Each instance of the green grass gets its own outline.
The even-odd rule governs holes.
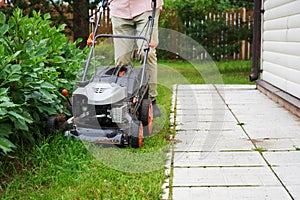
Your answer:
[[[249,81],[249,77],[251,70],[251,61],[225,61],[212,63],[196,64],[193,65],[187,62],[179,61],[175,62],[169,61],[164,61],[160,63],[160,71],[166,71],[166,66],[175,70],[183,76],[186,80],[178,79],[182,82],[187,82],[191,84],[209,84],[213,83],[228,84],[254,84]]]
[[[1,195],[1,199],[82,199],[158,199],[162,192],[161,185],[165,177],[162,166],[159,170],[146,173],[127,173],[110,168],[93,157],[87,150],[82,142],[70,139],[69,140],[59,135],[57,135],[41,143],[25,154],[18,155],[17,159],[22,162],[17,163],[6,160],[2,160],[1,169],[1,184],[2,190]]]
[[[159,80],[158,89],[159,93],[158,102],[164,114],[161,118],[155,120],[155,130],[158,134],[145,140],[142,149],[133,149],[129,148],[121,149],[109,149],[98,146],[90,145],[86,145],[79,141],[65,138],[59,134],[51,137],[43,141],[31,148],[23,148],[19,147],[15,153],[6,156],[0,155],[0,199],[159,199],[163,192],[161,186],[166,178],[164,170],[164,164],[169,143],[168,138],[171,133],[169,119],[171,103],[172,87],[176,83],[187,84],[220,83],[241,84],[251,84],[248,80],[251,65],[251,61],[219,62],[216,63],[217,68],[212,70],[212,65],[202,64],[195,67],[188,63],[182,62],[161,61],[159,67]]]
[[[262,153],[268,151],[267,149],[261,148],[254,148],[253,151],[258,151],[256,152]]]

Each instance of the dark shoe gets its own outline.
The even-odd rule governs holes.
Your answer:
[[[153,112],[153,116],[154,118],[162,116],[161,115],[161,113],[159,108],[157,104],[156,105],[156,100],[154,100],[153,102],[152,100]]]

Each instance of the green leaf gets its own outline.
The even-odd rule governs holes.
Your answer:
[[[6,124],[2,123],[4,124],[0,124],[0,138],[3,137],[8,137],[10,133],[11,134],[12,132],[12,128],[10,124],[4,123]]]
[[[64,31],[64,30],[66,26],[66,24],[63,24],[59,26],[58,29],[59,32]]]
[[[28,123],[33,123],[33,122],[30,116],[29,115],[25,116],[23,116],[27,114],[23,113],[22,114],[21,116],[20,114],[13,111],[9,111],[8,114],[11,114],[9,115],[13,116],[18,120],[23,120]]]
[[[9,81],[10,82],[19,81],[20,80],[22,76],[18,74],[14,74],[10,76]]]
[[[10,108],[15,107],[18,105],[11,102],[3,102],[5,103],[1,103],[0,106],[0,107],[4,108],[2,107]]]
[[[36,54],[36,57],[40,58],[41,57],[45,56],[47,54],[48,50],[48,48],[46,47],[44,48],[40,48]]]
[[[2,57],[3,54],[4,56],[4,45],[1,45],[0,48],[0,56]],[[1,43],[3,43],[5,42],[0,40]],[[1,62],[1,61],[0,60],[0,62]]]
[[[9,25],[5,24],[1,26],[0,29],[0,35],[5,35],[6,33],[9,29]]]
[[[6,23],[6,17],[4,13],[0,12],[0,25],[2,25]]]
[[[20,75],[21,71],[21,66],[17,64],[13,64],[15,65],[9,65],[6,69],[5,71],[9,74],[7,75],[10,76],[10,75],[19,73]]]
[[[21,50],[16,52],[12,55],[13,60],[14,59],[22,52]]]
[[[30,53],[31,52],[33,51],[35,44],[33,41],[34,40],[30,40],[28,41],[24,44],[26,52]]]
[[[33,91],[35,92],[31,92],[27,94],[25,94],[25,99],[26,103],[29,99],[33,99],[38,100],[42,97],[42,94],[37,91]]]
[[[45,13],[47,14],[43,14],[45,15],[43,16],[45,20],[47,20],[51,19],[51,15],[49,13]]]
[[[53,99],[53,95],[48,92],[47,90],[43,89],[41,89],[40,92],[42,93],[43,97],[47,98],[48,100],[52,100]]]
[[[29,128],[25,121],[21,119],[18,119],[14,121],[14,125],[16,130],[18,130],[29,131]]]
[[[13,111],[10,111],[8,112],[10,120],[14,122],[15,129],[20,130],[28,131],[28,129],[29,131],[28,126],[24,117],[17,113]]]
[[[61,56],[57,56],[53,58],[53,62],[55,62],[57,64],[61,63],[65,63],[66,62],[65,58],[64,58]]]
[[[0,116],[2,116],[7,114],[7,110],[3,108],[0,108]],[[2,117],[0,117],[0,119],[2,119],[6,117],[6,116]]]
[[[6,96],[0,96],[0,102],[6,102],[10,101],[10,98]]]
[[[0,150],[1,148],[3,152],[6,153],[12,151],[12,148],[15,148],[15,145],[8,140],[9,139],[4,138],[0,138]]]
[[[48,89],[53,89],[57,88],[53,85],[47,82],[45,82],[41,84],[41,88]]]
[[[0,96],[4,96],[8,94],[7,93],[9,89],[10,88],[0,88]]]
[[[6,66],[3,71],[6,72],[2,74],[5,74],[6,73],[5,79],[3,76],[2,78],[4,78],[4,82],[3,80],[0,84],[0,88],[1,87],[10,82],[19,81],[21,77],[22,76],[17,74],[21,74],[21,66],[17,64],[13,65],[10,65],[10,64]]]
[[[55,109],[52,107],[44,105],[41,105],[37,106],[37,107],[39,111],[39,112],[44,113],[46,112],[48,115],[58,114],[57,113],[56,109]]]

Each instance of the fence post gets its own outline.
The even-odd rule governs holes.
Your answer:
[[[241,53],[241,59],[244,60],[246,59],[246,40],[242,40]],[[241,16],[242,18],[242,24],[246,23],[246,8],[242,8]]]

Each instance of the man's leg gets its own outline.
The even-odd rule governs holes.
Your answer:
[[[114,42],[115,60],[116,65],[120,67],[129,65],[131,62],[131,58],[130,56],[134,46],[134,40],[130,39],[124,39],[114,38]],[[129,20],[116,17],[112,17],[113,33],[113,34],[118,35],[129,35],[133,36],[135,32],[135,28],[133,20]]]
[[[153,31],[151,39],[151,47],[148,54],[147,65],[147,72],[149,75],[149,94],[150,98],[153,103],[154,112],[154,116],[158,116],[160,115],[160,111],[157,105],[156,104],[156,98],[158,94],[157,91],[157,61],[156,48],[158,44],[159,40],[158,39],[158,22],[160,11],[161,10],[157,9],[156,12],[154,24]],[[145,25],[148,21],[150,15],[151,16],[153,11],[149,11],[135,18],[134,20],[137,24],[137,35],[141,34],[140,33],[143,29]],[[142,43],[141,41],[138,41],[138,47],[141,47]],[[149,37],[149,29],[147,33],[146,32],[146,37]],[[144,34],[141,35],[144,36]]]

